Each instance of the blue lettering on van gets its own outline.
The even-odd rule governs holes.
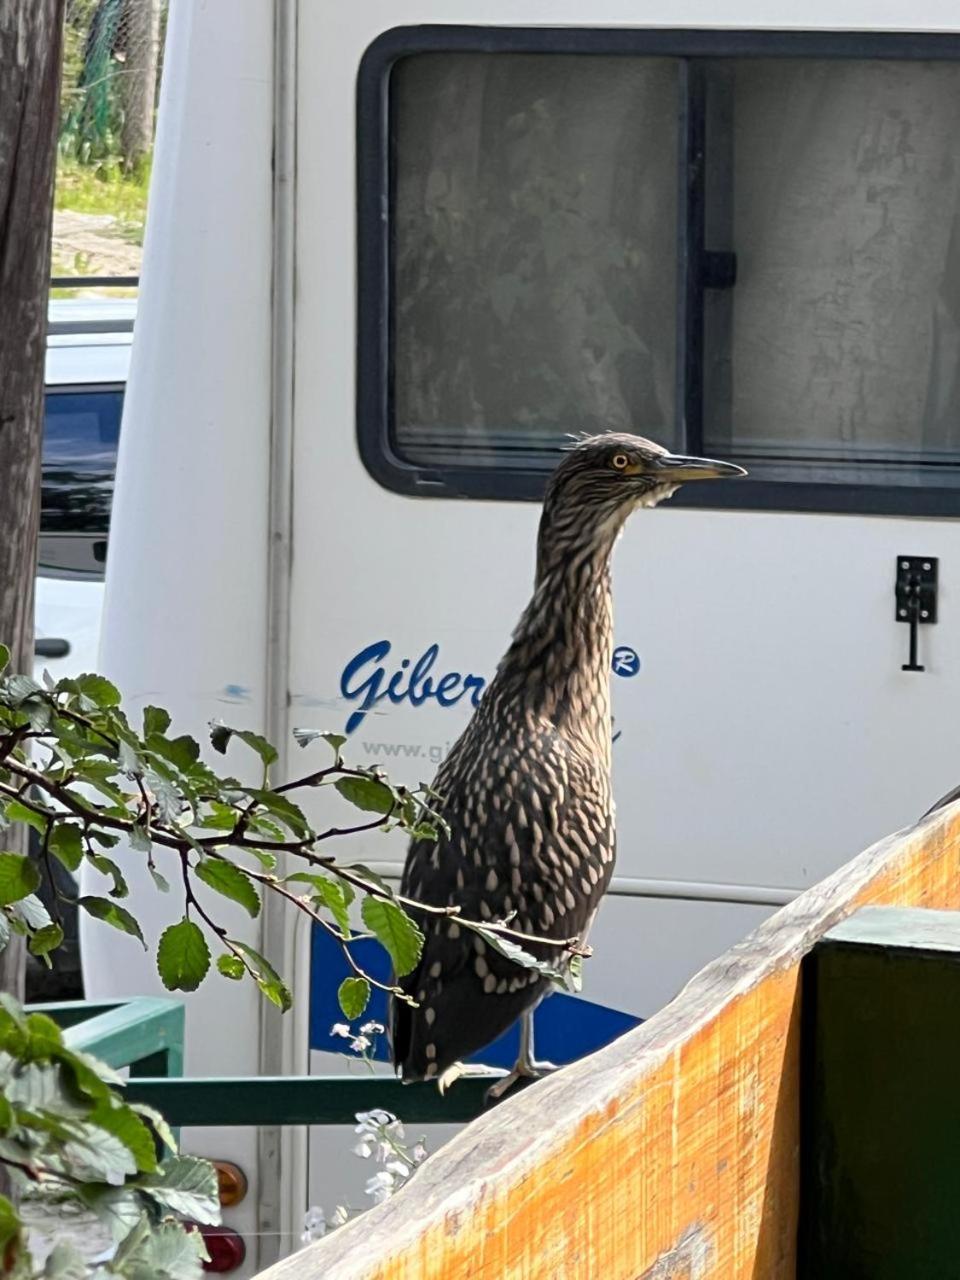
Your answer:
[[[411,659],[403,658],[392,674],[386,661],[392,651],[390,641],[382,640],[370,644],[355,655],[344,667],[340,680],[340,693],[347,701],[360,703],[346,721],[345,731],[349,734],[360,726],[368,712],[385,699],[397,706],[405,702],[417,708],[432,698],[441,708],[454,706],[467,696],[474,707],[478,705],[486,680],[481,676],[453,671],[442,674],[432,674],[439,655],[439,646],[435,643],[429,646],[411,667]]]

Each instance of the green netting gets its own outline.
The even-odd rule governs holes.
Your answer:
[[[166,0],[67,0],[60,136],[61,154],[86,165],[115,160],[128,169],[140,161],[152,145],[154,111],[159,81],[163,30],[166,14]]]

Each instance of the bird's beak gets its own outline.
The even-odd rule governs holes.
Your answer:
[[[723,478],[730,478],[747,474],[745,469],[733,463],[698,457],[666,454],[657,458],[649,471],[664,483],[678,483],[690,481]]]

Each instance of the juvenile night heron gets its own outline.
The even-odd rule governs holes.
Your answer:
[[[465,919],[488,922],[509,919],[511,929],[542,938],[585,940],[613,871],[615,855],[614,807],[611,795],[611,730],[609,684],[612,654],[612,601],[609,563],[614,544],[630,512],[666,500],[683,482],[745,474],[735,464],[675,455],[639,436],[612,433],[583,440],[567,453],[549,480],[539,527],[535,587],[508,649],[468,726],[440,767],[433,785],[450,832],[435,842],[413,840],[404,867],[402,893],[429,906],[457,905]],[[419,965],[400,983],[418,1004],[393,1001],[392,1056],[404,1080],[453,1078],[461,1060],[480,1050],[521,1017],[520,1055],[512,1073],[495,1087],[500,1094],[520,1077],[540,1074],[532,1055],[532,1012],[550,988],[550,980],[501,956],[474,931],[448,917],[418,913],[426,937]],[[532,942],[524,948],[555,966],[566,958],[560,946]]]

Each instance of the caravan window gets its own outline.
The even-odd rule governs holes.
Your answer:
[[[889,36],[769,36],[729,33],[483,32],[444,49],[450,28],[425,49],[422,30],[391,34],[361,75],[360,441],[368,466],[391,487],[421,492],[538,496],[544,472],[572,433],[631,429],[683,451],[715,453],[748,466],[752,482],[685,494],[687,500],[831,510],[960,511],[960,63],[941,37],[912,38],[904,50]],[[365,216],[386,206],[389,219]]]

